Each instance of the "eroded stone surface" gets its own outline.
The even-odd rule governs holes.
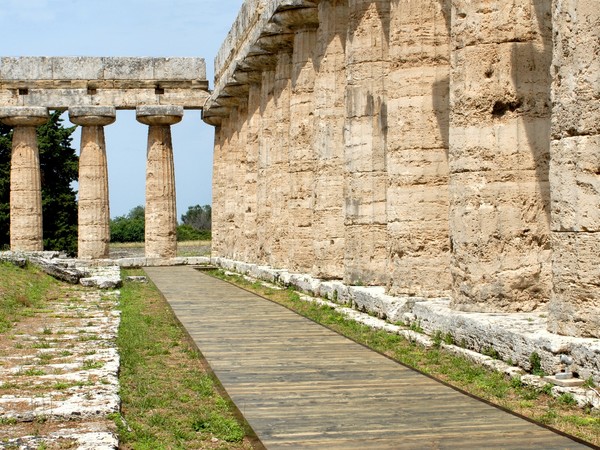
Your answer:
[[[596,317],[598,285],[594,280],[598,258],[576,241],[595,249],[600,217],[597,158],[598,114],[598,46],[599,12],[593,0],[515,1],[421,0],[417,1],[339,0],[328,2],[258,0],[245,2],[217,57],[215,88],[202,113],[207,123],[217,126],[215,141],[214,255],[366,286],[386,286],[387,294],[433,298],[450,295],[454,310],[481,312],[539,311],[551,301],[549,325],[552,331],[583,336],[598,336]],[[300,28],[316,27],[314,40]],[[250,153],[257,156],[257,165],[248,164]],[[292,54],[292,71],[285,59]]]
[[[552,67],[553,79],[552,136],[550,168],[550,180],[552,187],[551,221],[553,254],[552,262],[554,288],[549,309],[549,330],[563,334],[586,337],[600,337],[600,286],[598,268],[598,252],[600,248],[600,101],[600,11],[593,0],[562,0],[553,2],[553,18],[555,33]]]
[[[11,338],[0,339],[0,351],[3,356],[0,371],[0,415],[10,423],[0,429],[0,441],[4,446],[9,444],[25,449],[68,444],[80,449],[117,449],[118,443],[114,422],[107,417],[119,411],[118,380],[119,356],[115,347],[120,315],[117,309],[119,291],[89,290],[64,286],[56,300],[48,300],[45,308],[34,311],[34,316],[21,319],[9,333]],[[32,423],[36,424],[37,433],[33,433]]]

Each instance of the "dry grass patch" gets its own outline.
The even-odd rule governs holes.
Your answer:
[[[46,301],[56,299],[59,291],[59,283],[55,280],[34,267],[28,266],[25,270],[7,262],[0,262],[0,333],[4,333],[25,316],[33,316],[44,306]]]

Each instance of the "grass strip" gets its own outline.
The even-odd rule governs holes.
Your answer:
[[[59,284],[56,280],[29,264],[24,269],[7,262],[0,262],[0,333],[6,332],[23,317],[29,315],[35,310],[44,306],[46,301],[57,298]]]
[[[398,335],[381,330],[376,330],[348,318],[333,308],[301,300],[299,294],[293,289],[275,289],[265,286],[259,282],[252,282],[240,276],[227,274],[219,269],[207,273],[248,290],[284,306],[351,339],[406,365],[457,387],[464,391],[561,431],[578,437],[600,447],[600,413],[589,408],[582,409],[576,406],[574,399],[569,394],[555,398],[550,395],[551,384],[539,389],[523,385],[519,378],[511,379],[499,373],[478,365],[463,357],[457,356],[445,351],[439,346],[427,349]]]
[[[114,417],[123,449],[150,450],[173,449],[252,449],[243,425],[235,418],[233,409],[229,401],[219,394],[212,376],[207,372],[196,348],[192,345],[161,294],[151,282],[145,284],[126,281],[121,290],[121,321],[118,338],[118,347],[121,359],[120,379],[122,404],[121,415]],[[140,270],[127,270],[122,275],[144,275]]]

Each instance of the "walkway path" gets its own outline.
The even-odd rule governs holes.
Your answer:
[[[276,304],[222,281],[208,276],[189,267],[158,267],[144,269],[164,295],[194,340],[230,396],[263,443],[269,449],[437,449],[446,448],[558,449],[588,448],[581,444],[460,393],[337,334]]]

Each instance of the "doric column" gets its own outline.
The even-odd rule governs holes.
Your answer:
[[[452,246],[453,308],[470,311],[531,311],[547,301],[551,291],[548,168],[550,113],[550,67],[552,52],[551,2],[528,0],[452,0],[452,65],[450,83],[449,180],[450,207],[449,224]]]
[[[289,174],[290,190],[288,202],[289,220],[288,230],[290,242],[289,266],[291,270],[309,274],[314,266],[313,224],[315,163],[314,138],[314,99],[315,69],[313,61],[316,43],[318,19],[316,8],[305,8],[303,23],[295,28],[292,67],[290,106],[289,149]]]
[[[388,38],[390,2],[383,0],[348,0],[348,33],[346,43],[346,72],[347,76],[346,97],[345,149],[344,155],[345,169],[345,267],[344,282],[351,284],[382,285],[389,281],[386,272],[387,246],[388,242],[387,231],[386,196],[388,181],[386,170],[386,157],[388,126],[386,90],[387,74],[389,69]]]
[[[78,219],[78,258],[83,259],[95,259],[108,257],[110,237],[110,218],[107,162],[104,133],[104,126],[111,124],[115,121],[116,114],[115,107],[95,106],[87,107],[73,107],[69,109],[70,122],[82,126],[79,166]]]
[[[246,203],[247,207],[244,216],[244,227],[246,236],[249,246],[249,262],[259,262],[258,258],[257,237],[257,226],[256,222],[257,214],[257,202],[258,154],[259,141],[258,139],[260,123],[260,85],[255,82],[249,83],[248,106],[248,118],[246,148],[246,164],[245,186],[247,202]]]
[[[47,109],[42,107],[11,107],[0,109],[0,119],[4,124],[14,127],[11,160],[10,195],[10,243],[12,251],[43,251],[42,205],[39,154],[35,127],[45,123],[49,117]]]
[[[290,105],[292,61],[291,48],[284,47],[278,52],[273,91],[275,110],[274,144],[270,159],[272,170],[268,174],[269,178],[268,183],[270,187],[271,221],[271,227],[270,232],[273,237],[272,252],[272,264],[277,267],[290,268],[290,252],[292,245],[290,238],[288,224],[290,220],[290,212],[288,206],[288,202],[290,195],[290,181],[289,177],[290,165]]]
[[[272,227],[272,194],[269,182],[272,177],[272,154],[275,143],[273,133],[275,126],[275,101],[273,93],[275,78],[275,69],[269,66],[268,70],[262,71],[260,108],[261,122],[258,137],[259,142],[258,155],[257,202],[257,233],[258,259],[264,264],[268,264],[279,268],[278,261],[272,259],[272,251],[274,243]]]
[[[597,0],[555,0],[553,10],[554,46],[552,70],[552,127],[550,153],[551,218],[553,290],[549,306],[548,325],[549,331],[572,336],[600,338],[600,100],[600,59],[597,54],[600,47],[600,8]]]
[[[319,1],[319,24],[314,66],[319,68],[315,75],[314,98],[314,145],[315,163],[314,186],[313,239],[314,256],[312,274],[317,277],[328,279],[342,279],[344,274],[344,245],[345,239],[344,212],[344,138],[346,73],[344,52],[347,29],[347,0]]]
[[[181,121],[183,114],[183,108],[175,106],[139,106],[136,110],[138,121],[149,126],[147,153],[145,225],[145,255],[149,258],[166,258],[175,257],[177,248],[176,233],[177,219],[174,169],[172,143],[170,126]]]
[[[448,228],[448,116],[450,60],[450,0],[400,0],[391,3],[389,48],[390,64],[389,82],[386,87],[388,123],[387,146],[386,154],[388,179],[387,212],[389,246],[388,261],[388,291],[394,295],[414,295],[427,297],[446,296],[451,291],[450,260],[450,242]]]

